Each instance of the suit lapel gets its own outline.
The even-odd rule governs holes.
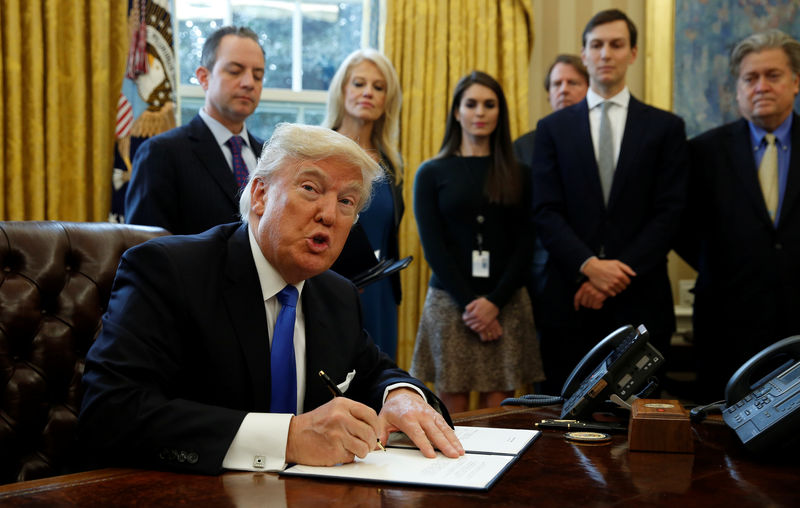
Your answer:
[[[639,159],[639,151],[642,145],[643,137],[646,127],[646,113],[644,105],[631,95],[624,130],[617,164],[612,182],[612,187],[609,196],[609,208],[614,203],[624,187],[625,181]]]
[[[257,138],[251,134],[248,129],[248,136],[250,140],[250,144],[255,154],[257,160],[260,157],[263,146],[263,141]]]
[[[344,381],[344,376],[340,374],[341,365],[331,363],[342,356],[337,351],[337,345],[332,335],[329,325],[336,317],[326,315],[326,307],[321,300],[317,286],[320,282],[314,277],[305,282],[302,297],[303,313],[305,322],[306,344],[306,389],[303,407],[306,412],[311,410],[327,402],[332,396],[319,377],[318,372],[323,369],[331,378],[337,384]]]
[[[269,411],[270,375],[269,345],[266,312],[258,276],[250,248],[247,226],[242,224],[228,240],[228,256],[225,268],[228,285],[224,290],[223,299],[231,319],[232,325],[252,380],[254,397],[253,406],[256,411]]]
[[[591,186],[595,188],[594,194],[597,198],[600,207],[604,209],[602,187],[600,182],[599,171],[595,155],[590,126],[588,104],[585,98],[584,100],[566,110],[571,117],[564,123],[571,132],[565,139],[576,141],[570,141],[570,148],[577,151],[577,160],[582,162],[579,166],[585,170],[585,181],[591,182]],[[573,127],[577,127],[577,131],[572,131]]]
[[[731,166],[735,175],[740,181],[757,216],[766,223],[773,224],[768,214],[758,178],[749,128],[746,120],[742,119],[731,125],[729,143],[727,153],[731,153]]]
[[[219,186],[223,193],[235,206],[238,202],[237,197],[238,188],[233,174],[215,138],[200,116],[196,115],[189,124],[189,138],[192,143],[192,150],[201,162],[203,170],[207,171],[212,178]],[[252,144],[251,146],[257,147],[260,155],[260,145]]]
[[[781,207],[781,217],[788,217],[792,209],[796,204],[800,195],[800,116],[793,114],[791,133],[791,146],[792,148],[787,182]],[[782,222],[779,218],[779,228]]]

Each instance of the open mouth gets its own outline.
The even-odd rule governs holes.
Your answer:
[[[328,248],[330,240],[328,236],[324,234],[318,234],[311,236],[308,240],[308,244],[310,249],[315,252],[321,252]]]

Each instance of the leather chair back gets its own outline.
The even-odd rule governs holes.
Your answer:
[[[63,473],[72,456],[78,415],[82,394],[81,381],[86,353],[101,330],[101,319],[106,309],[119,260],[124,251],[151,238],[169,234],[161,228],[105,223],[0,222],[0,484],[46,477]]]

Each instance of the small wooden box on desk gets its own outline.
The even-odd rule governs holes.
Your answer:
[[[637,399],[633,403],[629,428],[629,451],[636,451],[694,453],[694,446],[690,421],[688,413],[677,400],[655,399]]]

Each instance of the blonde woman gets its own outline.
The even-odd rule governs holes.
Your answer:
[[[348,55],[336,72],[329,88],[326,117],[322,124],[354,140],[383,167],[387,178],[374,186],[372,200],[368,208],[362,212],[339,259],[332,268],[346,276],[354,276],[376,262],[375,257],[369,258],[371,252],[379,259],[399,258],[398,229],[404,210],[402,195],[402,163],[398,147],[401,93],[396,72],[390,61],[379,51],[372,49],[360,49]],[[397,340],[397,306],[401,300],[400,275],[395,275],[367,286],[362,294],[365,327],[379,347],[392,358],[396,358]]]

